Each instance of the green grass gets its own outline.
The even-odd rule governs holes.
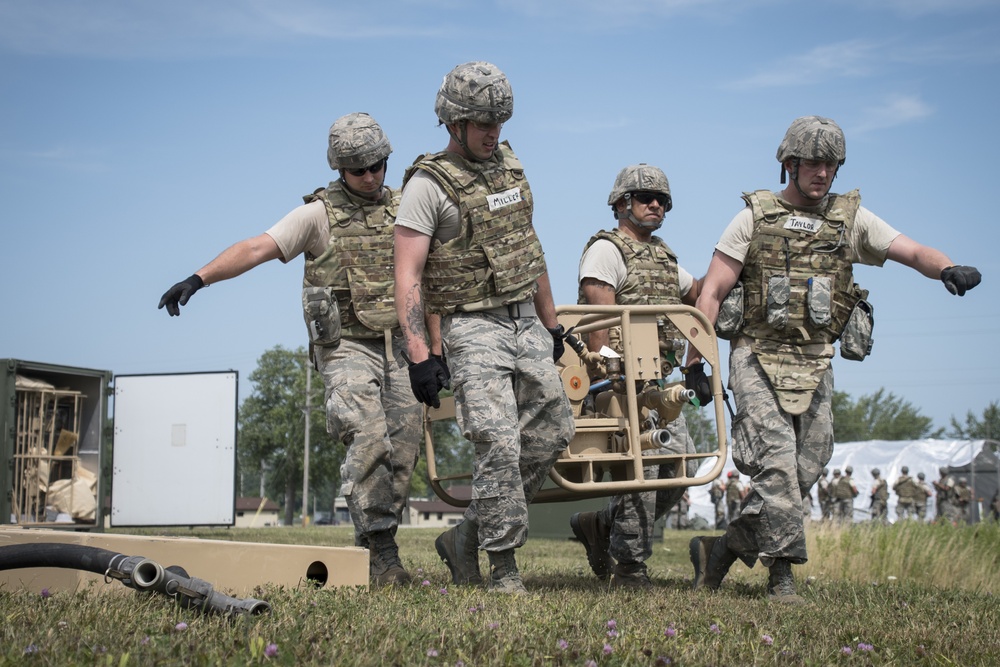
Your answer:
[[[321,665],[583,665],[592,660],[597,665],[1000,665],[999,528],[992,526],[958,528],[909,524],[888,527],[810,528],[810,562],[794,570],[807,605],[787,607],[766,602],[766,571],[759,565],[751,571],[737,562],[719,593],[691,592],[687,542],[695,533],[668,531],[649,562],[656,588],[647,592],[612,591],[590,574],[581,545],[568,541],[532,539],[517,555],[531,595],[511,598],[453,585],[432,547],[437,530],[404,529],[398,534],[404,562],[416,579],[411,587],[362,590],[261,588],[254,596],[272,603],[271,615],[233,620],[193,614],[163,596],[107,595],[93,587],[74,594],[58,592],[44,598],[38,591],[0,591],[0,665],[226,665],[230,664]],[[350,528],[311,527],[258,529],[145,531],[155,533],[250,541],[341,546],[354,544]]]

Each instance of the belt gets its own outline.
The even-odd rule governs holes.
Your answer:
[[[525,317],[537,317],[536,310],[533,302],[521,302],[504,305],[489,309],[474,311],[480,313],[487,313],[502,316],[507,316],[513,319]]]

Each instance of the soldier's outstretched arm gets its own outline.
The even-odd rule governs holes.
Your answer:
[[[163,294],[157,308],[165,308],[171,316],[179,316],[180,306],[184,306],[195,292],[207,285],[233,278],[265,262],[281,257],[281,252],[277,244],[271,236],[265,233],[236,243],[228,248],[190,277],[174,285]]]
[[[714,253],[707,272],[700,285],[700,293],[695,305],[708,319],[712,324],[716,322],[721,304],[738,280],[743,268],[743,263],[717,250]],[[701,354],[692,344],[689,348],[687,360],[687,367],[702,360]]]
[[[929,278],[942,281],[950,293],[962,296],[981,282],[981,274],[975,267],[955,265],[949,257],[939,250],[919,243],[901,234],[890,243],[886,258],[914,269]]]

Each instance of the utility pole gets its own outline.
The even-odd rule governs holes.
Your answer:
[[[309,467],[311,416],[311,390],[312,360],[307,358],[306,363],[307,368],[306,383],[305,422],[303,472],[302,524],[304,528],[309,525],[308,503],[309,485]]]

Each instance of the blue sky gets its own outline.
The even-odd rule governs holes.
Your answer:
[[[306,342],[300,309],[301,258],[288,267],[275,262],[197,293],[178,319],[155,309],[161,294],[234,242],[262,232],[332,176],[325,159],[327,129],[335,117],[366,110],[382,124],[393,145],[387,181],[395,186],[416,155],[444,148],[447,136],[433,115],[433,98],[443,75],[460,62],[488,59],[507,73],[515,91],[515,114],[503,132],[525,165],[536,200],[535,222],[547,254],[556,303],[574,303],[577,261],[588,236],[614,224],[605,201],[618,170],[645,161],[665,170],[675,203],[661,231],[690,272],[703,275],[722,229],[741,206],[741,191],[779,187],[775,149],[791,120],[807,113],[834,117],[846,131],[848,156],[834,189],[861,188],[864,204],[902,232],[982,271],[985,283],[960,300],[904,266],[859,267],[856,280],[870,290],[876,316],[874,355],[863,363],[834,360],[837,388],[859,398],[882,387],[911,402],[939,425],[1000,398],[1000,306],[994,288],[997,272],[996,156],[1000,155],[1000,3],[984,0],[830,0],[820,4],[775,0],[493,0],[390,0],[366,5],[312,0],[203,2],[0,0],[0,356],[108,370],[121,374],[237,369],[245,397],[257,357],[276,344],[294,348]]]

